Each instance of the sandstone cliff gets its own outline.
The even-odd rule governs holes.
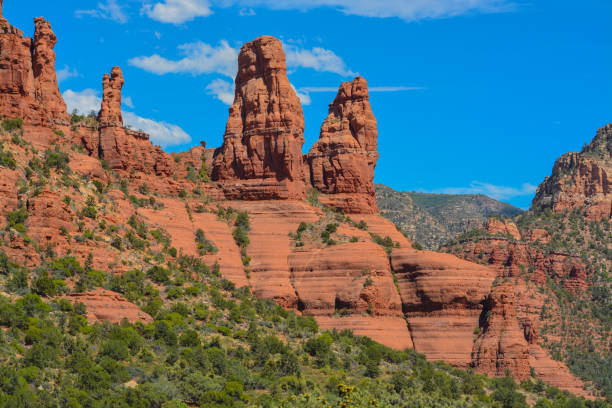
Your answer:
[[[596,135],[590,144],[586,145],[580,153],[568,153],[562,156],[555,162],[551,176],[547,177],[538,188],[532,204],[532,209],[544,209],[548,208],[557,213],[565,211],[583,208],[588,218],[592,220],[608,219],[612,218],[612,124],[608,124],[598,130]]]

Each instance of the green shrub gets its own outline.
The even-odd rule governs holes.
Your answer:
[[[16,119],[6,119],[2,121],[2,128],[6,131],[10,131],[22,129],[23,125],[23,119],[19,118],[14,118]]]

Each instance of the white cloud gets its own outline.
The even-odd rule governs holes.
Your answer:
[[[184,57],[175,61],[156,54],[149,56],[142,56],[131,58],[129,64],[158,75],[162,75],[170,73],[188,73],[194,75],[217,73],[233,78],[237,70],[237,62],[239,49],[231,47],[226,40],[221,40],[219,45],[215,46],[202,42],[187,43],[177,47]],[[345,77],[358,75],[348,69],[344,61],[332,51],[319,47],[311,49],[303,49],[291,44],[282,44],[285,50],[287,66],[291,68],[307,68],[322,72],[331,72]]]
[[[514,3],[510,0],[224,0],[219,3],[224,6],[236,5],[242,7],[262,7],[279,10],[298,10],[302,11],[326,7],[338,10],[346,14],[378,18],[389,18],[393,17],[402,19],[406,21],[415,21],[424,19],[445,18],[472,13],[491,13],[508,11],[514,9]]]
[[[76,10],[75,13],[76,17],[88,16],[96,18],[100,18],[112,20],[122,24],[126,23],[129,19],[127,14],[124,12],[123,7],[117,3],[117,0],[108,0],[105,2],[99,2],[97,5],[97,9],[80,10]]]
[[[310,50],[301,48],[291,44],[282,44],[286,54],[286,60],[288,68],[310,68],[320,72],[332,72],[345,77],[358,75],[348,69],[344,61],[332,51],[320,47],[316,47]]]
[[[180,24],[193,20],[198,17],[205,17],[212,14],[209,1],[205,0],[165,0],[152,5],[147,3],[143,7],[142,12],[152,19],[164,23]]]
[[[126,97],[122,99],[122,103],[126,106],[132,109],[135,107],[132,98],[129,96]]]
[[[59,83],[60,83],[70,78],[77,77],[79,74],[77,70],[75,69],[71,69],[68,65],[63,65],[65,66],[61,69],[57,71],[57,79]]]
[[[142,56],[133,58],[129,60],[129,64],[158,75],[162,75],[170,73],[189,73],[193,75],[215,73],[221,74],[229,77],[233,77],[237,71],[237,66],[238,50],[230,46],[227,41],[223,40],[216,47],[203,42],[190,43],[184,44],[178,47],[180,52],[186,56],[179,60],[171,60],[156,54],[149,56]]]
[[[311,99],[309,94],[307,93],[297,89],[291,83],[291,86],[294,90],[299,98],[302,105],[306,105],[306,106],[311,104]]]
[[[232,105],[234,98],[234,84],[228,81],[220,79],[214,79],[211,83],[207,85],[206,89],[208,94],[213,95],[219,100],[228,105]]]
[[[79,92],[68,89],[63,93],[63,97],[66,103],[69,112],[76,110],[83,114],[88,114],[92,111],[99,112],[102,100],[97,91],[93,89],[85,89]]]
[[[150,139],[153,143],[158,144],[164,147],[189,143],[192,138],[183,129],[176,125],[161,121],[157,121],[141,117],[131,112],[123,111],[124,124],[135,129],[139,129],[150,135]],[[97,91],[93,89],[85,89],[78,92],[71,90],[67,90],[63,94],[69,112],[76,110],[81,113],[87,114],[92,111],[98,112],[99,111],[102,100]],[[131,99],[127,98],[123,102]]]
[[[150,139],[153,143],[158,144],[163,147],[185,144],[191,142],[191,137],[181,128],[179,126],[162,121],[158,122],[151,119],[143,118],[131,112],[123,112],[124,123],[134,129],[142,130],[150,135]]]
[[[525,183],[519,188],[495,185],[478,181],[471,182],[469,187],[454,187],[438,189],[432,192],[436,193],[449,194],[482,194],[497,200],[507,200],[516,197],[530,195],[535,193],[537,186],[533,185],[529,183]]]

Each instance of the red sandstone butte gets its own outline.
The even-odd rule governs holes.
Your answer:
[[[370,106],[367,81],[359,76],[352,81],[342,83],[335,99],[329,107],[329,113],[321,128],[320,137],[307,156],[310,167],[311,184],[321,192],[331,194],[321,199],[324,203],[340,209],[347,213],[359,213],[372,214],[378,212],[373,181],[375,168],[379,155],[377,151],[377,123]]]
[[[301,149],[304,142],[304,119],[299,99],[288,79],[284,53],[280,41],[270,36],[262,36],[244,45],[240,52],[238,62],[238,71],[235,82],[235,99],[229,110],[229,115],[222,147],[216,152],[213,165],[212,178],[220,183],[227,198],[252,200],[271,199],[300,199],[305,197],[305,174]]]
[[[85,305],[87,312],[87,318],[90,323],[103,322],[119,323],[125,319],[132,323],[140,322],[147,323],[153,322],[153,318],[135,305],[127,300],[118,293],[99,288],[95,288],[92,292],[72,294],[65,297],[74,303],[80,302]]]

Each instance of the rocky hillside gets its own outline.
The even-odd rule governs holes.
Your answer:
[[[434,194],[411,192],[400,192],[383,185],[376,185],[376,198],[381,215],[390,220],[411,240],[419,243],[428,249],[435,250],[460,234],[481,226],[483,222],[491,216],[514,217],[523,211],[509,204],[500,202],[483,195],[462,195]]]
[[[221,148],[205,148],[205,144],[171,156],[149,142],[148,135],[124,128],[121,112],[122,71],[116,66],[102,79],[103,99],[98,116],[67,115],[57,87],[53,47],[56,40],[49,23],[37,18],[34,39],[29,39],[2,18],[0,34],[0,255],[2,376],[0,402],[8,406],[140,406],[264,406],[390,406],[408,400],[417,405],[501,405],[524,406],[543,397],[564,404],[587,404],[568,392],[591,397],[591,389],[537,344],[522,327],[536,327],[535,315],[519,324],[510,312],[518,302],[495,286],[497,270],[447,254],[418,250],[387,220],[378,215],[373,181],[378,133],[364,78],[342,83],[321,129],[320,138],[308,154],[302,155],[304,119],[300,103],[287,77],[282,43],[273,37],[260,37],[241,48],[235,94]],[[467,369],[497,377],[509,375],[522,382],[522,392],[511,378],[492,380],[459,369]],[[442,360],[455,368],[427,363],[415,351],[433,361]]]
[[[609,274],[612,263],[612,235],[610,227],[611,193],[609,180],[612,175],[610,163],[612,139],[612,124],[599,129],[592,142],[584,147],[582,152],[565,154],[556,161],[551,174],[539,187],[531,209],[516,218],[516,224],[509,220],[490,220],[481,228],[465,233],[444,249],[462,258],[494,267],[505,280],[511,283],[517,300],[518,320],[526,333],[550,351],[556,360],[566,362],[573,373],[597,384],[602,396],[612,397],[612,343],[610,334],[612,325],[612,291]],[[537,320],[529,316],[539,315]]]

